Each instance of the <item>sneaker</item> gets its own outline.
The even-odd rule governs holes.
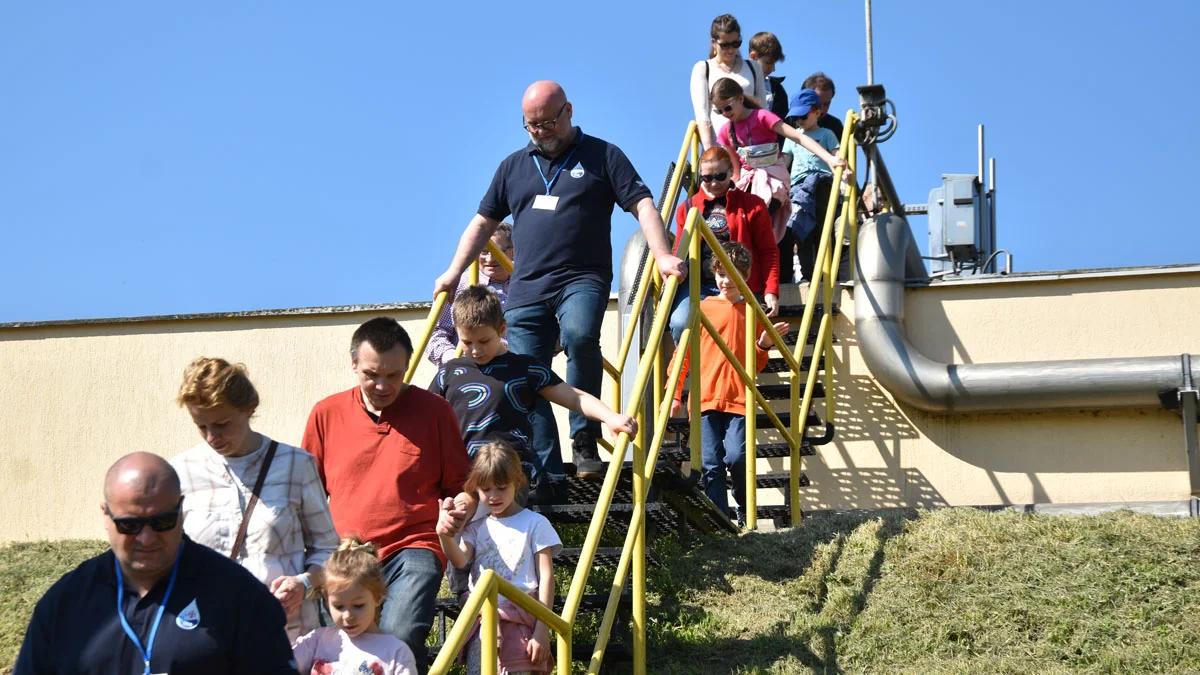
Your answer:
[[[566,483],[562,480],[553,481],[549,480],[541,480],[528,491],[527,500],[527,505],[534,506],[541,506],[564,505],[569,502]]]
[[[576,466],[576,474],[583,479],[597,480],[603,479],[607,467],[605,462],[600,459],[596,442],[590,433],[582,430],[573,440],[573,461]]]

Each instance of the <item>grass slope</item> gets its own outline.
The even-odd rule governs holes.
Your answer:
[[[808,520],[803,527],[784,532],[701,539],[686,550],[667,537],[653,542],[654,555],[664,564],[650,571],[650,673],[1200,673],[1200,521],[1162,519],[1125,513],[1093,518],[990,514],[966,509],[878,516],[850,515]],[[104,547],[96,542],[44,542],[0,547],[0,664],[12,663],[34,602],[58,576]],[[609,570],[597,570],[592,587],[603,588],[611,578]],[[586,635],[597,619],[590,617],[579,628]],[[571,571],[558,571],[563,583]]]

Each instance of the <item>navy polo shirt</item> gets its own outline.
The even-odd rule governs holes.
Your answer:
[[[567,284],[579,282],[591,283],[608,289],[612,282],[611,218],[615,204],[629,212],[641,199],[653,196],[622,151],[615,145],[585,134],[579,128],[569,147],[553,159],[544,156],[533,143],[502,160],[478,209],[480,215],[498,221],[512,215],[515,271],[510,281],[506,310],[552,299]],[[533,209],[535,197],[547,194],[546,180],[553,180],[548,194],[558,198],[555,210]]]
[[[229,559],[185,537],[175,586],[167,603],[152,650],[151,672],[175,675],[250,674],[297,675],[285,627],[285,615],[281,605],[258,579]],[[115,558],[111,550],[85,562],[56,582],[37,604],[13,671],[14,675],[76,674],[141,675],[145,670],[142,655],[122,627],[116,612]],[[127,587],[123,590],[121,603],[127,620],[144,645],[170,579],[167,574],[143,598]]]

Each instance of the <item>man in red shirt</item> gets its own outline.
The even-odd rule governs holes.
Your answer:
[[[426,658],[425,642],[433,621],[435,600],[446,561],[435,530],[441,499],[454,497],[456,507],[452,513],[462,523],[475,509],[475,500],[461,489],[471,466],[455,416],[447,400],[402,382],[414,349],[407,332],[393,318],[377,317],[359,326],[351,340],[352,368],[358,377],[359,385],[318,402],[310,413],[301,446],[313,454],[328,495],[335,527],[342,536],[354,534],[378,547],[388,590],[382,609],[381,628],[409,644],[423,669]]]

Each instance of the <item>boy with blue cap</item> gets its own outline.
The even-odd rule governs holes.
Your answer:
[[[832,171],[828,163],[792,139],[787,139],[782,150],[792,156],[790,175],[790,193],[793,209],[788,225],[799,241],[798,250],[802,279],[811,280],[816,252],[832,187]],[[803,89],[791,99],[787,121],[832,154],[837,154],[840,142],[833,132],[817,125],[824,110],[818,94],[814,89]]]

